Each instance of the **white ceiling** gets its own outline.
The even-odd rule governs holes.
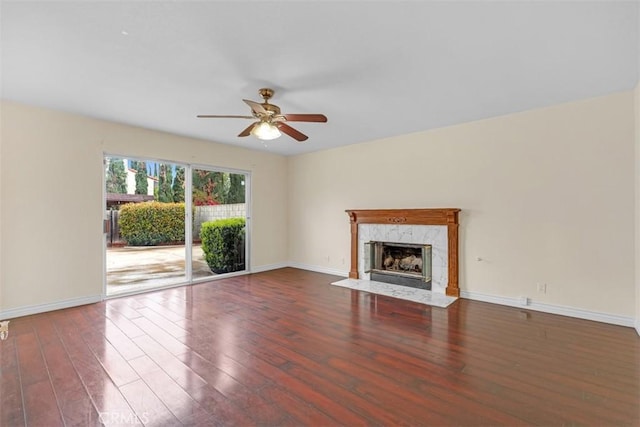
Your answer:
[[[578,2],[489,2],[311,1],[109,2],[1,1],[1,98],[238,146],[291,155],[451,125],[634,88],[638,81],[639,45],[638,1]],[[256,90],[266,86],[277,90],[273,101],[286,113],[325,113],[329,123],[291,123],[311,137],[301,144],[286,136],[267,143],[235,136],[251,122],[240,119],[196,119],[197,114],[249,114],[249,109],[240,99],[260,100]]]

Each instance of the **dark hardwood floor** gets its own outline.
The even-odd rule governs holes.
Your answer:
[[[148,425],[293,426],[371,425],[450,426],[586,425],[597,426],[640,426],[640,339],[633,329],[460,299],[446,310],[328,285],[337,277],[289,268],[110,300],[95,304],[11,320],[9,339],[0,343],[0,425],[5,426],[35,426]]]

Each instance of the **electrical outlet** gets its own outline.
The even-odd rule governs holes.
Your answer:
[[[545,283],[537,283],[537,291],[540,293],[546,293],[547,288],[547,284]]]

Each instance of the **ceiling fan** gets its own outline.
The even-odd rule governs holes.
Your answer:
[[[252,135],[262,140],[271,140],[281,136],[281,132],[286,134],[300,142],[306,141],[309,137],[290,126],[285,122],[327,122],[327,117],[322,114],[281,114],[281,110],[277,105],[268,103],[269,99],[273,96],[274,90],[267,88],[261,88],[258,92],[265,102],[261,103],[243,99],[243,101],[252,109],[252,115],[197,115],[198,118],[234,118],[255,119],[257,120],[241,132],[237,137],[244,137]]]

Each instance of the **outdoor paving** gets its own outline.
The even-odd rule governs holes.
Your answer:
[[[115,295],[182,283],[186,283],[185,262],[185,246],[139,247],[125,247],[107,248],[106,264],[107,274],[107,295]],[[192,249],[192,262],[193,279],[209,277],[213,275],[204,259],[203,253],[200,245],[194,245]]]

